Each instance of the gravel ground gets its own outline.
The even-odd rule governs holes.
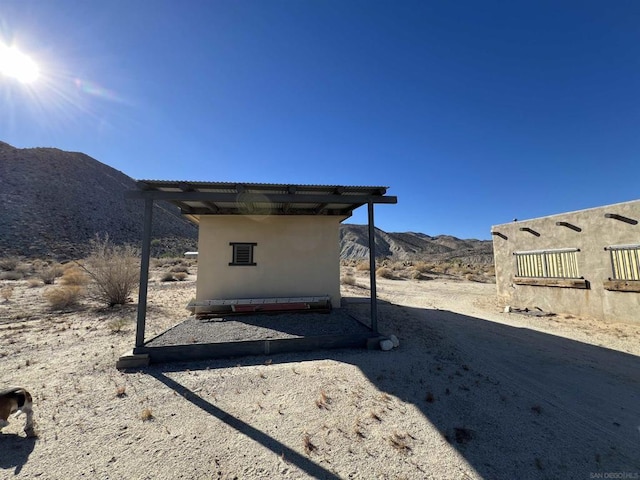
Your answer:
[[[273,315],[252,315],[232,316],[210,319],[198,319],[191,317],[146,343],[146,346],[154,347],[172,345],[185,345],[197,343],[214,343],[274,339],[300,338],[313,336],[367,333],[369,329],[345,310],[347,309],[333,309],[330,313],[292,313]]]

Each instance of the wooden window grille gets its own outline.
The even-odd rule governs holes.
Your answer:
[[[255,266],[253,251],[257,243],[247,243],[231,242],[230,244],[232,247],[232,261],[228,264],[231,266]]]
[[[536,251],[514,252],[516,259],[516,277],[547,278],[556,278],[577,279],[581,278],[579,274],[577,256],[579,249],[573,248],[565,249],[541,250]]]
[[[604,248],[610,252],[612,271],[612,280],[640,280],[640,245],[620,245],[616,246],[611,246]]]

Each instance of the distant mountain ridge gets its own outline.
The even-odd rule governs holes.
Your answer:
[[[375,246],[377,258],[385,257],[394,260],[400,261],[419,260],[436,262],[445,261],[456,261],[475,264],[479,263],[488,264],[493,262],[492,241],[470,239],[464,240],[448,235],[441,235],[433,237],[422,233],[409,232],[403,233],[388,233],[375,228]],[[341,259],[361,259],[368,258],[368,226],[344,224],[340,226]]]
[[[19,149],[0,141],[0,256],[19,255],[33,258],[53,257],[59,259],[80,258],[88,253],[90,241],[98,234],[107,234],[115,242],[139,245],[142,237],[143,209],[142,202],[125,199],[125,192],[136,188],[135,180],[121,172],[82,153],[68,152],[53,148],[35,148]],[[455,259],[468,263],[492,263],[491,241],[462,240],[446,235],[433,237],[420,233],[387,233],[376,228],[376,256],[398,260],[413,260],[446,261]],[[152,238],[154,255],[169,254],[181,255],[184,251],[197,249],[197,227],[180,215],[179,208],[164,202],[156,202],[154,213]],[[368,259],[368,227],[364,225],[346,225],[340,226],[341,259]]]

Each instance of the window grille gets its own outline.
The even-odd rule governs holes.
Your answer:
[[[611,246],[604,248],[610,252],[612,271],[612,280],[640,280],[640,245],[620,245],[618,246]]]
[[[567,278],[576,279],[580,278],[578,269],[577,256],[579,249],[572,248],[570,249],[564,249],[544,250],[520,252],[514,252],[516,259],[516,277],[551,278]]]
[[[232,261],[228,264],[231,266],[255,266],[256,264],[253,259],[253,249],[258,243],[239,243],[233,242],[229,244],[232,246]]]

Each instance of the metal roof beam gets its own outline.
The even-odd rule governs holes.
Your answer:
[[[139,190],[126,192],[129,199],[149,199],[181,202],[196,201],[208,201],[216,203],[222,202],[241,203],[263,203],[267,201],[271,203],[305,203],[359,205],[370,203],[397,204],[397,197],[393,196],[364,195],[308,194],[278,194],[262,193],[258,194],[248,193],[243,193],[241,197],[236,193],[204,192],[200,191],[180,192],[169,192],[157,190]]]

